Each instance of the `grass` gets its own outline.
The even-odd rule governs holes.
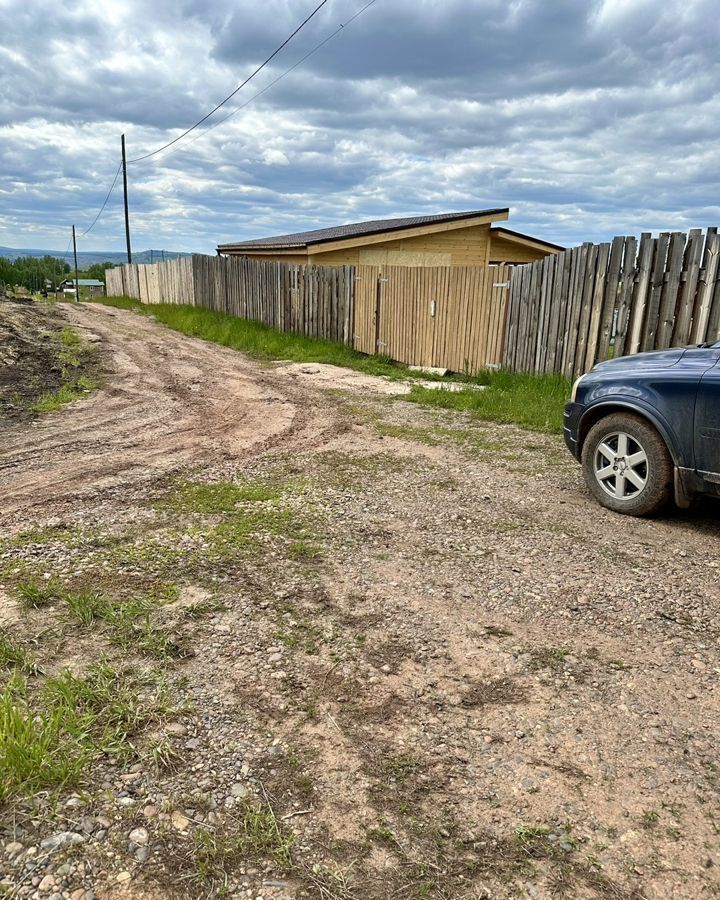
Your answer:
[[[258,483],[238,484],[230,482],[201,483],[188,481],[180,483],[158,504],[161,508],[165,508],[176,512],[208,514],[235,513],[241,503],[279,502],[283,494],[278,488],[268,484]]]
[[[53,604],[61,598],[62,586],[56,579],[46,581],[31,581],[19,583],[16,588],[16,594],[22,609],[26,610],[43,608]]]
[[[267,803],[262,805],[246,803],[232,829],[210,831],[201,829],[194,833],[194,845],[192,855],[195,879],[208,886],[224,887],[229,879],[229,874],[238,864],[257,859],[271,859],[281,870],[288,871],[292,866],[291,850],[295,837],[294,833],[278,821],[273,811]]]
[[[99,298],[95,301],[118,308],[128,309],[154,316],[156,320],[180,332],[226,346],[258,359],[324,363],[348,368],[368,374],[396,379],[417,378],[418,373],[385,357],[362,354],[342,344],[326,340],[280,332],[262,324],[202,308],[167,304],[142,304],[129,298]],[[459,376],[453,379],[485,386],[485,390],[479,391],[471,387],[455,392],[414,387],[410,395],[401,398],[424,406],[465,411],[483,420],[501,423],[513,423],[529,430],[562,434],[562,411],[571,389],[570,381],[559,376],[535,376],[488,370],[473,376]],[[440,380],[437,376],[423,375],[423,379]]]
[[[96,388],[98,383],[94,376],[85,371],[93,361],[94,353],[91,347],[83,341],[72,329],[66,327],[52,336],[57,340],[56,364],[60,371],[61,385],[57,390],[44,394],[32,407],[32,411],[39,414],[54,411],[69,403],[86,395]]]
[[[0,786],[0,800],[15,796],[27,796],[41,790],[58,789],[77,783],[91,762],[102,755],[127,756],[132,750],[131,737],[142,726],[161,717],[169,711],[166,686],[162,680],[154,678],[155,695],[149,696],[145,679],[117,671],[105,662],[100,662],[79,676],[66,670],[49,679],[37,690],[30,690],[27,679],[15,672],[0,693],[0,771],[4,772]]]
[[[29,674],[33,674],[36,670],[35,657],[23,648],[14,643],[8,634],[0,629],[0,669],[9,669]]]
[[[568,380],[554,375],[538,376],[519,374],[502,371],[493,371],[479,375],[476,381],[485,385],[485,389],[481,391],[471,388],[455,392],[436,390],[415,386],[409,396],[402,398],[424,406],[468,412],[480,419],[503,424],[516,424],[528,430],[552,433],[563,433],[563,407],[570,394],[571,386]]]
[[[99,591],[72,591],[56,581],[45,585],[30,582],[20,584],[17,589],[22,604],[27,608],[39,608],[50,602],[56,602],[64,605],[73,621],[86,628],[97,622],[104,622],[109,628],[108,638],[110,643],[125,649],[131,649],[140,654],[160,659],[179,658],[189,654],[166,629],[153,623],[153,614],[156,607],[176,599],[177,592],[174,586],[164,584],[156,586],[146,594],[122,600],[115,599]]]

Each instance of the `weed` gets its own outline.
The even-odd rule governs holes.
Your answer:
[[[201,600],[189,606],[185,607],[184,612],[185,617],[191,619],[198,619],[204,616],[226,611],[228,607],[224,602],[216,598],[208,598],[210,599]]]
[[[153,599],[168,602],[178,594],[173,585],[162,585],[141,596],[118,601],[98,591],[73,592],[60,587],[56,588],[55,596],[66,605],[71,616],[78,623],[87,627],[96,622],[104,622],[109,628],[109,642],[126,649],[132,649],[141,654],[162,659],[183,657],[189,654],[165,628],[155,624],[152,619]]]
[[[109,598],[98,592],[62,592],[60,599],[64,600],[72,617],[81,624],[88,626],[98,619],[108,619],[112,610],[112,604]]]
[[[554,843],[549,840],[550,829],[546,826],[542,825],[536,826],[519,826],[515,828],[514,833],[515,840],[518,846],[526,856],[533,858],[546,858],[556,855],[557,849]]]
[[[93,759],[101,755],[125,756],[132,751],[130,737],[143,725],[168,712],[168,688],[162,679],[154,678],[155,695],[151,697],[142,679],[116,671],[103,661],[89,668],[84,675],[75,675],[66,670],[48,680],[37,692],[30,692],[25,678],[14,674],[0,693],[0,768],[4,776],[0,791],[0,797],[31,794],[43,789],[61,788],[79,781],[83,772]]]
[[[36,670],[36,665],[34,656],[24,649],[13,642],[9,636],[4,631],[0,630],[0,668],[11,669],[28,674],[33,674]]]
[[[255,805],[247,803],[242,810],[240,817],[235,821],[233,830],[215,831],[200,829],[194,833],[194,845],[192,854],[195,878],[208,886],[226,885],[230,870],[236,865],[249,859],[271,859],[281,870],[288,870],[291,865],[291,850],[295,837],[293,833],[278,821],[269,805]]]
[[[378,826],[369,830],[368,835],[370,838],[394,850],[403,850],[399,842],[395,832],[387,822],[381,820]]]
[[[302,620],[293,623],[288,629],[281,627],[276,630],[274,638],[290,649],[300,648],[308,655],[317,655],[321,644],[326,643],[325,635],[321,627],[310,622]]]
[[[59,600],[62,588],[61,584],[55,578],[48,581],[34,581],[22,582],[17,585],[15,590],[21,607],[25,610],[43,608],[53,604]]]
[[[654,810],[647,810],[642,813],[641,820],[640,819],[642,827],[649,830],[655,827],[659,819],[659,813]]]
[[[352,863],[345,871],[335,866],[331,866],[315,863],[309,868],[304,869],[304,877],[314,888],[320,900],[351,900],[356,896],[349,883],[348,878],[352,870]]]
[[[144,755],[154,766],[158,772],[166,772],[173,771],[176,767],[181,757],[174,748],[170,740],[165,735],[154,735],[147,742]]]
[[[555,672],[563,669],[563,663],[567,653],[563,648],[531,648],[528,652],[530,658],[528,666],[532,672],[547,669]]]
[[[279,502],[283,493],[276,486],[262,483],[237,484],[230,482],[217,482],[208,484],[188,481],[177,485],[158,505],[176,512],[208,514],[235,513],[243,503]]]
[[[307,560],[317,558],[321,553],[321,547],[318,545],[305,540],[295,540],[290,544],[289,555],[291,559],[298,560]]]
[[[385,779],[398,784],[404,784],[419,771],[423,770],[424,766],[419,759],[407,754],[391,757],[383,761],[381,765],[381,770]]]

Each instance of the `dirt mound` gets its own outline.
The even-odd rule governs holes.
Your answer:
[[[62,322],[51,307],[28,301],[0,298],[0,421],[27,419],[31,414],[30,409],[41,395],[60,386],[61,374],[55,363],[56,357],[56,347],[51,332],[61,327]]]

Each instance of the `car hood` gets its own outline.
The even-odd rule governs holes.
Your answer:
[[[598,363],[592,370],[597,372],[616,371],[625,368],[631,368],[635,371],[646,369],[656,369],[669,368],[677,365],[687,351],[687,348],[677,348],[667,350],[653,351],[615,358]]]

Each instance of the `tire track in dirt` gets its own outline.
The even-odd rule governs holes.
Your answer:
[[[5,527],[22,519],[40,506],[46,517],[49,505],[60,507],[70,499],[94,497],[109,489],[155,479],[187,466],[255,456],[270,449],[313,446],[339,431],[340,420],[323,406],[312,404],[312,393],[294,386],[290,380],[232,350],[176,333],[132,312],[95,305],[65,305],[60,307],[72,328],[99,345],[108,377],[104,386],[85,400],[37,420],[31,428],[11,426],[5,432],[0,450],[0,486]]]

